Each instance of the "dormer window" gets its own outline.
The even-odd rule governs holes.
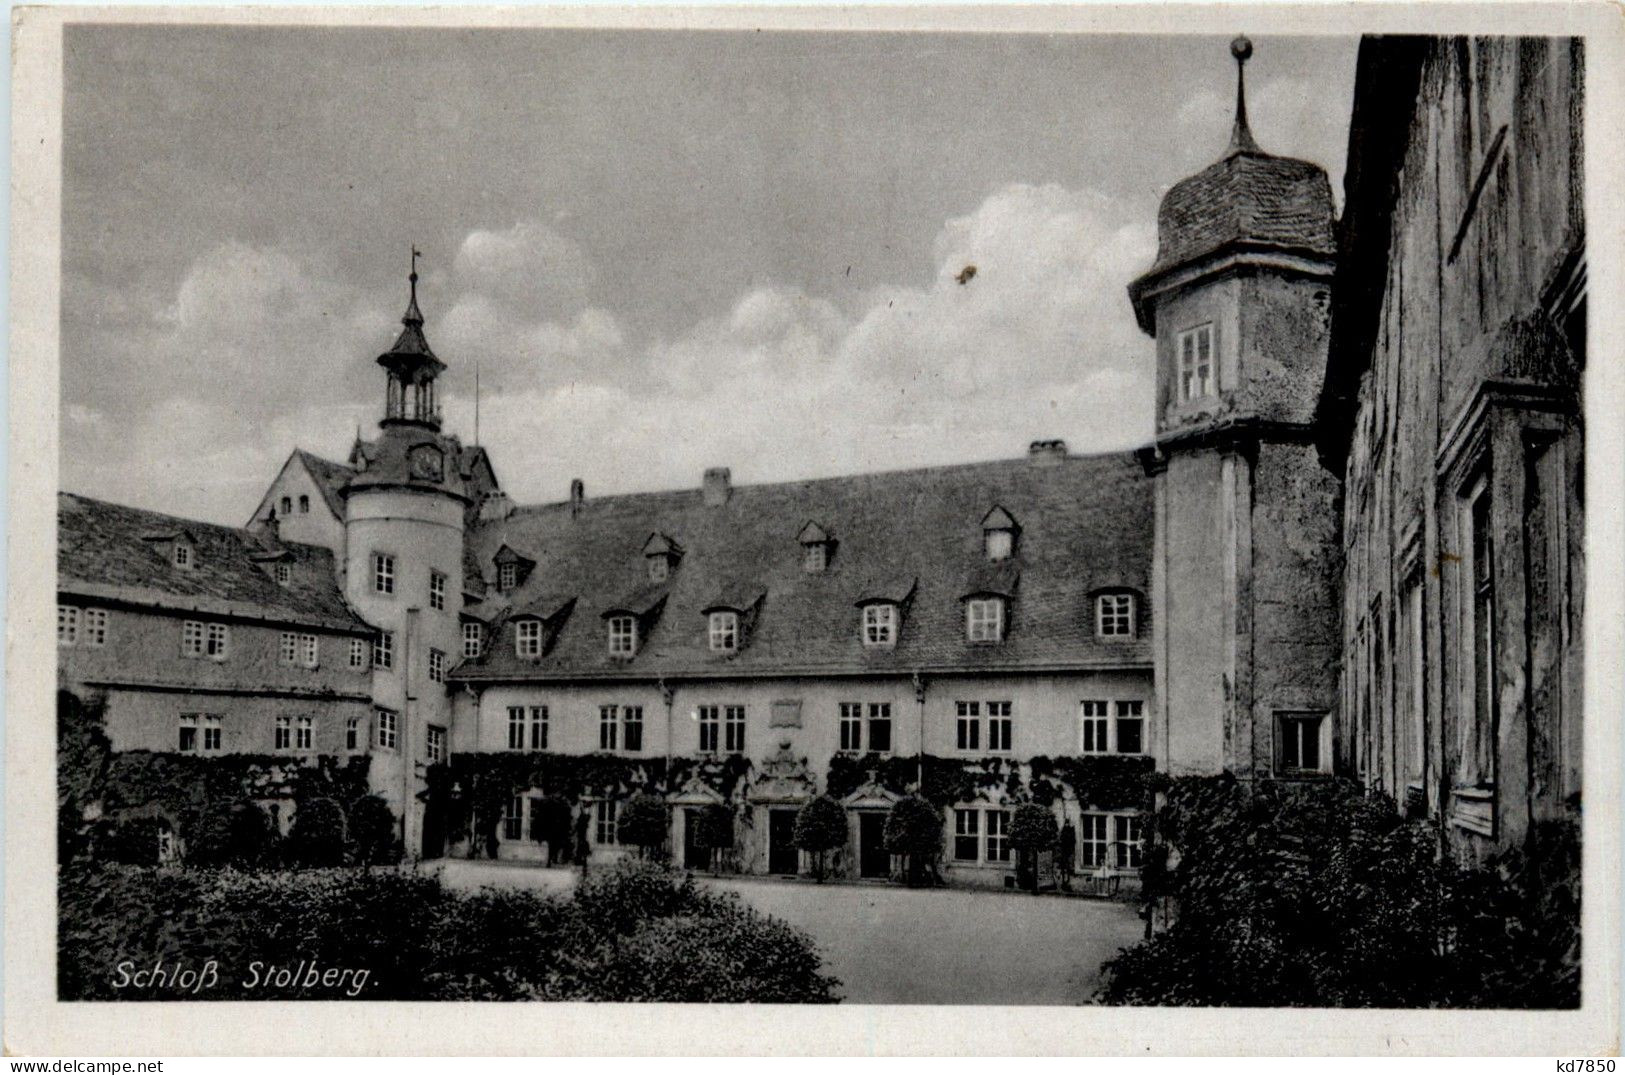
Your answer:
[[[862,609],[862,637],[864,646],[875,648],[889,648],[895,645],[898,632],[898,606],[887,603],[866,604]]]
[[[1098,636],[1105,638],[1131,638],[1136,635],[1134,595],[1127,593],[1101,594],[1096,600],[1096,628]]]
[[[462,652],[465,659],[479,658],[483,650],[484,641],[483,624],[475,621],[469,621],[462,624]]]
[[[497,587],[499,591],[510,592],[524,584],[537,562],[533,559],[522,554],[505,544],[492,557],[495,566]]]
[[[637,646],[637,620],[633,615],[612,615],[608,621],[608,649],[611,656],[629,657],[635,654]]]
[[[645,560],[647,577],[651,583],[665,583],[681,558],[683,551],[676,541],[662,533],[656,532],[650,534],[641,550]]]
[[[1013,517],[1002,507],[996,506],[983,518],[984,551],[986,559],[991,562],[998,562],[1010,559],[1014,554],[1019,527]]]
[[[498,589],[505,591],[512,590],[517,586],[518,568],[516,563],[509,562],[498,565]]]
[[[832,534],[817,522],[808,521],[797,536],[803,550],[802,562],[804,571],[810,574],[821,574],[828,568],[835,542]]]
[[[1181,403],[1213,395],[1215,382],[1213,371],[1212,324],[1208,323],[1180,332],[1177,337],[1178,359],[1178,396]]]
[[[290,584],[292,576],[291,567],[288,563],[278,563],[274,565],[273,572],[275,580],[279,585],[286,586]]]
[[[195,565],[194,551],[191,545],[182,539],[174,544],[172,557],[175,567],[185,570],[191,570]]]
[[[996,596],[972,597],[966,601],[966,621],[967,641],[976,643],[1002,642],[1005,623],[1005,600]]]
[[[516,656],[522,658],[539,658],[542,654],[542,622],[536,619],[527,619],[516,622],[515,647]]]
[[[729,610],[717,610],[709,613],[708,626],[709,648],[714,652],[732,653],[737,651],[739,644],[739,615],[737,611]]]

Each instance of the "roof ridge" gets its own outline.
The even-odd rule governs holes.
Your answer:
[[[166,521],[180,524],[181,528],[191,527],[224,533],[242,539],[249,544],[257,544],[259,539],[256,532],[247,528],[212,522],[98,498],[65,490],[58,490],[58,498],[69,498],[89,504],[107,507],[148,516],[157,521]],[[332,552],[325,545],[279,539],[279,544],[286,548],[319,550],[323,552]]]
[[[829,483],[897,479],[926,475],[968,471],[983,468],[1036,466],[1028,455],[997,459],[901,468],[771,482],[742,483],[732,486],[732,492],[775,490],[822,485]],[[1145,444],[1134,448],[1072,453],[1050,461],[1049,465],[1102,462],[1115,459],[1124,464],[1139,465],[1136,454]],[[702,495],[699,486],[681,488],[610,494],[590,498],[588,502],[597,504],[630,502],[645,498],[670,498]],[[536,514],[570,506],[571,502],[567,499],[515,506],[513,515]]]

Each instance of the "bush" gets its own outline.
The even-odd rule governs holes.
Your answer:
[[[1535,833],[1530,855],[1468,871],[1440,858],[1437,825],[1403,821],[1391,800],[1344,780],[1298,787],[1266,783],[1249,790],[1223,777],[1180,779],[1172,787],[1154,822],[1174,855],[1145,888],[1149,900],[1169,900],[1178,913],[1170,927],[1108,962],[1101,998],[1113,1003],[1272,1006],[1575,1006],[1578,1002],[1578,846],[1558,833]]]
[[[665,845],[669,823],[668,809],[664,801],[651,795],[640,794],[634,796],[620,808],[617,826],[617,838],[620,844],[638,847],[643,858],[654,858]]]
[[[329,798],[319,797],[311,799],[302,805],[296,814],[288,843],[289,856],[294,863],[310,867],[327,867],[344,865],[347,848],[347,828],[343,811],[337,802]]]
[[[935,806],[917,795],[897,800],[888,814],[884,830],[884,842],[888,851],[905,856],[905,873],[908,885],[915,886],[923,883],[926,870],[941,853],[943,842],[943,819]]]
[[[185,859],[189,865],[214,866],[230,865],[250,869],[273,865],[276,858],[275,843],[269,820],[262,809],[251,800],[228,806],[218,804],[204,813],[187,845]]]
[[[158,864],[162,834],[173,832],[166,820],[154,817],[136,817],[104,828],[105,834],[101,843],[103,854],[112,861],[123,865],[149,866]]]
[[[390,871],[326,870],[250,874],[232,870],[159,870],[76,862],[59,873],[58,999],[214,999],[801,1001],[831,1001],[837,982],[819,973],[818,953],[805,935],[743,906],[733,896],[709,894],[652,863],[625,862],[592,878],[571,898],[528,892],[449,893],[431,878]],[[136,988],[119,970],[149,969],[161,959],[166,966],[200,970],[214,959],[219,975],[195,992],[157,984]],[[364,981],[276,980],[263,973],[275,966],[294,972],[301,963],[366,973]]]
[[[352,847],[353,862],[361,866],[386,865],[398,863],[402,857],[401,841],[398,836],[398,822],[387,802],[377,795],[367,795],[359,799],[351,806],[348,816],[348,834]]]
[[[547,846],[549,865],[569,860],[571,853],[571,841],[572,809],[568,800],[559,795],[546,795],[537,801],[532,817],[531,839]]]
[[[845,847],[848,837],[848,822],[844,808],[831,797],[824,795],[812,799],[798,811],[793,832],[793,843],[799,849],[810,853],[813,857],[815,877],[821,882],[826,874],[826,862],[828,853]]]

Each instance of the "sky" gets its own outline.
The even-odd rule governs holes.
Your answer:
[[[475,368],[480,371],[479,435],[507,492],[521,503],[563,500],[574,477],[593,495],[698,486],[705,467],[728,466],[740,484],[1018,456],[1033,439],[1064,438],[1073,451],[1119,450],[1151,437],[1152,343],[1135,326],[1125,287],[1153,261],[1157,204],[1170,185],[1218,158],[1229,139],[1235,75],[1226,37],[1089,35],[69,26],[65,40],[61,478],[65,490],[206,520],[241,525],[295,446],[338,460],[382,416],[383,374],[373,361],[399,330],[412,245],[421,250],[419,295],[430,343],[448,367],[441,388],[447,430],[474,441]],[[1248,73],[1249,118],[1263,149],[1324,165],[1339,202],[1357,39],[1257,37]]]

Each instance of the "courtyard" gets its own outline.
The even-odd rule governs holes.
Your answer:
[[[815,883],[811,881],[696,875],[702,884],[737,893],[750,906],[804,929],[817,942],[828,972],[841,979],[841,994],[847,1003],[1048,1005],[1088,1003],[1098,983],[1101,964],[1142,937],[1143,925],[1131,903],[967,889],[910,889],[888,884]],[[577,876],[573,870],[492,862],[445,859],[431,867],[451,889],[470,891],[484,886],[569,891]]]

